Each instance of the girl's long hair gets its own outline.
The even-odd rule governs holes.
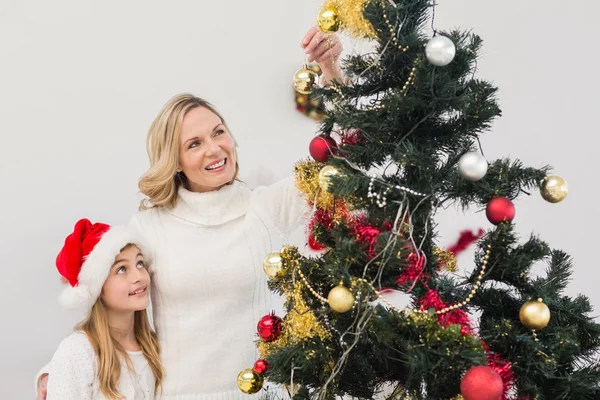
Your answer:
[[[111,334],[108,323],[107,310],[102,300],[98,299],[86,319],[77,325],[75,329],[86,334],[94,349],[98,360],[98,377],[101,391],[107,399],[116,400],[125,398],[118,390],[122,367],[122,360],[124,360],[130,369],[134,369],[128,354]],[[164,377],[164,372],[160,357],[160,349],[156,334],[152,331],[146,310],[134,312],[134,335],[141,348],[143,354],[147,360],[156,380],[155,385],[155,392],[161,387]]]

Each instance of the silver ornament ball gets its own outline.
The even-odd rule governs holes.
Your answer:
[[[460,159],[458,165],[458,169],[461,176],[465,179],[472,181],[477,181],[481,179],[486,175],[488,168],[488,163],[481,153],[477,152],[466,152]]]
[[[454,59],[456,52],[456,48],[452,40],[445,36],[437,35],[428,42],[425,49],[426,56],[429,62],[434,65],[440,67],[448,65]]]

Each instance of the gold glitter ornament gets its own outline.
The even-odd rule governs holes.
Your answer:
[[[310,94],[314,88],[318,85],[318,77],[317,73],[304,64],[302,68],[296,71],[293,77],[293,85],[295,89],[298,93],[305,94]]]
[[[263,270],[267,276],[272,277],[270,278],[275,278],[280,271],[281,271],[283,267],[281,255],[279,252],[270,252],[266,257],[263,262]]]
[[[341,284],[331,290],[328,295],[328,303],[332,310],[340,313],[344,313],[352,309],[355,300],[353,295],[351,291],[347,288]]]
[[[331,165],[327,165],[321,169],[319,173],[318,180],[320,188],[324,191],[329,191],[330,185],[330,178],[336,176],[341,176],[341,173],[339,169]]]
[[[319,13],[317,19],[317,24],[322,32],[329,33],[333,33],[340,29],[340,20],[336,8],[332,7],[323,7]]]
[[[553,176],[548,176],[544,179],[541,187],[540,192],[543,198],[547,201],[551,203],[557,203],[563,201],[567,197],[568,191],[568,186],[566,181],[560,176],[555,175]]]
[[[550,310],[546,304],[540,299],[529,301],[525,302],[520,310],[519,317],[521,322],[526,328],[534,330],[540,330],[546,327],[550,321],[551,315]]]
[[[239,389],[243,392],[247,394],[254,394],[260,391],[262,388],[264,380],[262,376],[258,374],[251,368],[246,368],[240,372],[237,378],[237,382]]]

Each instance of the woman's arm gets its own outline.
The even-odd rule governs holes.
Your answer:
[[[95,375],[95,365],[96,361],[93,349],[86,336],[81,333],[74,333],[62,341],[54,355],[50,364],[46,400],[83,399],[92,399],[93,395]]]
[[[287,239],[292,231],[308,218],[310,210],[305,199],[296,186],[294,177],[291,176],[266,187],[255,188],[254,207],[261,209],[264,214],[266,214],[282,236]]]

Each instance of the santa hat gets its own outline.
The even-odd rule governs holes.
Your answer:
[[[75,225],[74,230],[65,240],[64,246],[56,258],[56,266],[59,272],[68,282],[69,286],[63,290],[59,298],[61,304],[66,308],[89,312],[98,298],[116,257],[127,244],[135,244],[145,256],[145,261],[149,263],[149,253],[145,253],[145,247],[141,239],[125,226],[114,227],[101,223],[92,224],[88,219],[81,219]]]

